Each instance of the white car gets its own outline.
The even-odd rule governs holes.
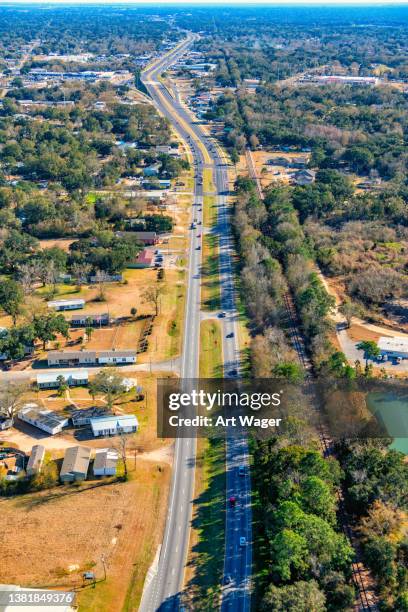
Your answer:
[[[239,544],[241,548],[242,547],[246,546],[246,538],[243,536],[241,536],[239,540]]]

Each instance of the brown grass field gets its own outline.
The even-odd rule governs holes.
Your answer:
[[[106,484],[102,481],[73,486],[58,487],[49,491],[0,500],[2,519],[0,534],[2,546],[1,582],[28,586],[69,588],[79,587],[78,598],[80,611],[117,612],[123,609],[137,609],[145,575],[159,544],[165,515],[170,473],[169,467],[138,459],[130,481]],[[94,571],[97,579],[96,587],[82,589],[81,572],[87,569]],[[102,561],[104,555],[108,577],[105,582]]]

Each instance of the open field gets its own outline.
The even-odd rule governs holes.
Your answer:
[[[169,467],[139,460],[128,482],[112,482],[96,481],[75,486],[58,487],[52,490],[1,500],[0,504],[3,520],[0,529],[2,545],[2,561],[0,573],[0,581],[4,583],[21,584],[25,586],[79,588],[78,597],[80,610],[106,612],[121,610],[126,600],[126,609],[136,609],[140,597],[146,571],[152,561],[161,537],[166,509],[166,500],[170,475]],[[97,583],[95,588],[82,588],[81,572],[90,568],[96,575]],[[107,577],[104,581],[102,557],[105,558]]]

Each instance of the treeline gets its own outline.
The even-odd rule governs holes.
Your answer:
[[[328,315],[334,304],[333,298],[329,296],[315,270],[310,247],[299,222],[298,214],[293,202],[291,188],[280,187],[269,190],[263,202],[257,197],[254,184],[250,179],[237,178],[237,200],[235,212],[234,226],[241,257],[241,285],[250,316],[254,322],[256,335],[252,343],[254,374],[260,375],[256,365],[259,361],[262,375],[292,370],[295,376],[299,375],[293,350],[289,345],[284,333],[286,313],[284,303],[284,294],[289,288],[294,297],[303,332],[316,370],[327,371],[342,376],[353,376],[353,369],[346,365],[346,359],[331,345],[330,338],[333,328]]]
[[[336,452],[344,472],[344,485],[346,508],[352,517],[361,543],[364,560],[375,578],[381,600],[381,610],[389,612],[406,612],[408,608],[408,521],[407,517],[408,505],[408,465],[403,454],[391,449],[381,441],[371,442],[345,441],[338,444]]]
[[[325,459],[315,449],[296,445],[284,446],[275,439],[253,442],[253,457],[252,478],[256,493],[255,514],[257,525],[256,536],[260,558],[255,561],[259,564],[257,584],[257,609],[264,611],[311,610],[315,612],[349,610],[353,607],[355,592],[351,579],[351,563],[354,553],[344,535],[340,533],[336,515],[337,509],[337,493],[342,478],[339,463],[333,458]]]

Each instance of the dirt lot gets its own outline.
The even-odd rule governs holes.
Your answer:
[[[80,610],[104,612],[114,612],[122,610],[125,601],[130,605],[129,609],[137,609],[145,574],[153,558],[160,540],[165,515],[170,471],[167,465],[139,460],[129,482],[106,484],[102,480],[77,486],[58,487],[50,491],[26,495],[20,497],[0,500],[2,519],[0,534],[2,545],[2,562],[0,572],[0,582],[43,587],[59,586],[69,588],[82,585],[81,572],[87,569],[94,571],[98,581],[95,589],[87,588],[79,591]],[[102,556],[106,562],[107,580],[103,581]]]

